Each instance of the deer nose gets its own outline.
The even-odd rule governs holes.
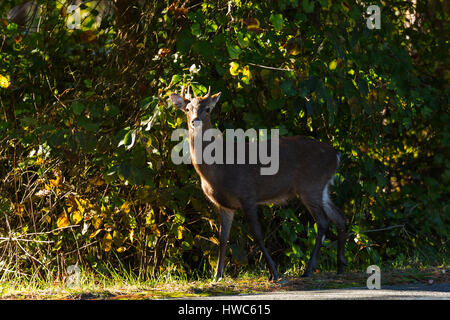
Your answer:
[[[202,124],[201,120],[200,120],[197,118],[196,118],[192,120],[191,123],[192,127],[196,128],[201,126]]]

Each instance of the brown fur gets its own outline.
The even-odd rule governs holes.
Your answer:
[[[345,232],[345,220],[342,213],[337,208],[328,198],[328,185],[332,180],[338,165],[338,156],[336,150],[329,145],[304,136],[282,137],[279,141],[279,171],[273,175],[260,175],[261,164],[199,164],[194,153],[194,138],[197,133],[194,126],[193,120],[202,121],[202,132],[211,128],[210,113],[220,97],[220,93],[211,96],[209,94],[205,97],[186,98],[171,94],[171,100],[175,105],[186,113],[189,130],[189,137],[192,162],[201,179],[202,190],[205,194],[217,207],[221,216],[220,247],[219,259],[216,272],[216,277],[222,277],[224,266],[225,249],[235,210],[241,209],[247,218],[253,234],[263,253],[270,270],[271,278],[277,280],[275,265],[265,247],[259,223],[257,217],[257,204],[281,203],[295,197],[299,197],[314,217],[318,225],[318,233],[314,249],[304,275],[309,276],[315,266],[317,255],[330,220],[337,225],[338,233],[338,272],[342,272],[346,264],[344,254]],[[203,142],[203,147],[211,142]]]

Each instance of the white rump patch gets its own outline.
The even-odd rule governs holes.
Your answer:
[[[334,176],[333,178],[330,179],[330,180],[325,186],[322,193],[322,201],[324,210],[328,217],[331,218],[330,216],[333,215],[333,210],[331,206],[330,205],[331,201],[329,197],[328,187],[330,183],[331,185],[333,181]]]
[[[329,206],[328,204],[330,200],[329,198],[328,187],[329,184],[333,182],[331,181],[334,179],[331,179],[326,185],[324,189],[323,188],[322,197],[323,206],[326,208]]]

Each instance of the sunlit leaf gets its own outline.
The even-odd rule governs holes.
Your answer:
[[[26,207],[22,204],[21,204],[18,203],[13,205],[15,210],[15,213],[20,216],[22,216],[25,208]]]
[[[78,224],[83,218],[83,214],[78,210],[77,210],[72,213],[72,220],[74,224]]]
[[[124,202],[121,207],[121,210],[125,212],[127,215],[130,211],[130,203],[128,202]]]
[[[230,68],[229,70],[231,75],[235,76],[239,74],[239,64],[236,62],[231,62],[230,64]]]
[[[59,216],[57,220],[57,224],[58,228],[63,228],[69,226],[70,224],[69,220],[65,212],[62,212]]]
[[[337,66],[337,62],[338,61],[334,60],[330,62],[329,67],[330,70],[335,70]]]
[[[158,225],[154,224],[150,226],[151,230],[155,236],[156,235],[158,237],[162,236],[161,235],[160,231],[157,226]]]
[[[236,45],[232,44],[228,44],[227,46],[227,50],[229,54],[232,59],[239,59],[239,56],[242,50]]]
[[[111,250],[112,242],[112,236],[109,232],[105,234],[102,240],[102,247],[105,252],[109,252]]]
[[[183,226],[179,226],[177,229],[177,239],[179,240],[183,238],[183,234],[184,228]]]
[[[102,223],[102,218],[98,216],[94,216],[92,219],[92,224],[95,229],[99,229]]]
[[[95,231],[89,235],[90,240],[91,239],[95,237],[97,235],[103,230],[101,229],[99,229]]]
[[[101,176],[97,176],[91,179],[89,179],[89,183],[95,186],[102,186],[105,182]]]
[[[252,31],[259,30],[260,27],[260,23],[258,19],[254,18],[249,18],[245,20],[244,19],[244,24],[246,25],[248,30]]]
[[[274,28],[276,31],[280,31],[283,28],[284,24],[284,20],[282,14],[271,14],[269,18],[269,19],[274,27]]]
[[[10,79],[9,75],[5,76],[0,74],[0,87],[3,88],[7,88],[9,87],[11,83],[10,84]]]

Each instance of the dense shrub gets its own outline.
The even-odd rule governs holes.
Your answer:
[[[170,159],[172,130],[186,126],[184,116],[166,101],[169,94],[190,83],[197,93],[205,93],[208,86],[224,94],[212,117],[218,128],[280,128],[280,135],[309,135],[334,145],[343,155],[332,198],[346,212],[349,236],[346,253],[353,269],[383,263],[396,267],[411,263],[432,264],[447,262],[449,179],[448,80],[447,59],[448,9],[440,0],[414,6],[408,2],[370,2],[381,7],[381,29],[369,30],[366,24],[366,3],[348,5],[350,1],[196,1],[140,1],[131,6],[127,1],[115,0],[108,7],[91,0],[80,8],[84,18],[80,29],[67,28],[68,13],[59,2],[40,0],[41,8],[27,28],[2,18],[0,25],[0,275],[62,272],[74,262],[103,273],[107,267],[124,267],[144,276],[168,271],[179,274],[209,276],[217,258],[218,224],[212,205],[203,197],[196,174],[191,165],[174,165]],[[315,223],[298,200],[285,205],[260,208],[267,244],[281,270],[300,270],[309,257],[315,235]],[[238,215],[231,236],[229,269],[235,273],[256,267],[262,260],[255,245],[249,238],[244,220]],[[321,269],[335,268],[336,243],[331,231],[319,261]],[[3,1],[0,5],[1,17],[20,1]],[[408,25],[409,12],[413,14],[414,22]],[[101,24],[94,19],[101,14]]]

